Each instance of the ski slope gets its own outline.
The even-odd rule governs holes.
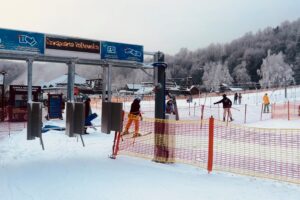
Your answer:
[[[175,164],[161,164],[137,158],[120,156],[115,160],[107,158],[110,154],[113,141],[113,135],[100,134],[100,130],[89,129],[90,134],[83,136],[86,144],[84,148],[78,138],[69,138],[63,132],[55,131],[49,131],[43,135],[45,151],[40,147],[39,140],[26,141],[26,130],[0,139],[0,199],[7,200],[92,200],[96,199],[113,200],[141,200],[166,199],[179,200],[183,199],[190,200],[200,199],[219,200],[252,200],[256,199],[271,200],[298,200],[300,196],[300,186],[281,182],[223,173],[214,173],[208,174],[206,170],[187,165]],[[300,128],[299,120],[288,121],[284,120],[265,120],[246,124],[247,126],[281,128]],[[253,94],[244,96],[243,103],[256,105],[263,94]],[[275,101],[275,94],[278,101],[285,101],[279,94],[283,91],[270,91],[271,101]],[[151,108],[154,102],[142,102],[142,109]],[[211,100],[206,99],[205,103],[209,106],[221,97],[212,97]],[[65,121],[53,120],[47,124],[64,125]],[[186,100],[179,100],[177,105],[187,107]],[[193,100],[203,104],[205,98]],[[249,119],[256,118],[255,114],[249,115]],[[94,124],[100,123],[100,119],[95,119]],[[239,118],[237,111],[233,117]],[[300,98],[300,88],[297,94]],[[234,123],[239,123],[237,119]]]

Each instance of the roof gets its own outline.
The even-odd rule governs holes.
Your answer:
[[[153,91],[153,87],[144,87],[140,89],[136,92],[134,93],[139,95],[146,94],[151,94]]]
[[[142,85],[140,84],[126,84],[126,87],[131,90],[136,89],[134,90],[138,90],[142,88]]]
[[[47,86],[48,88],[51,84],[54,88],[55,87],[58,85],[67,85],[68,81],[68,75],[66,74],[63,75],[57,78],[43,84],[42,83],[42,87]],[[75,85],[85,85],[86,83],[86,79],[82,77],[77,74],[75,74],[74,86]]]

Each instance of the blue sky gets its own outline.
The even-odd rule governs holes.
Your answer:
[[[155,51],[159,50],[169,54],[173,54],[177,52],[183,47],[193,50],[207,46],[212,43],[225,43],[237,38],[250,31],[255,32],[266,27],[270,26],[274,27],[287,20],[292,21],[300,18],[300,0],[176,0],[95,0],[19,0],[1,1],[0,23],[0,27],[13,29],[24,30],[63,35],[94,39],[137,44],[144,45],[146,51]]]

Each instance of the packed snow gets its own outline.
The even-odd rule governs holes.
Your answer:
[[[218,172],[207,173],[207,171],[193,166],[177,164],[160,164],[147,160],[125,156],[118,156],[115,160],[110,158],[113,141],[113,134],[108,135],[100,133],[100,127],[98,130],[88,129],[90,134],[83,136],[86,146],[83,147],[78,137],[67,137],[63,131],[50,131],[42,135],[46,151],[43,151],[38,139],[29,141],[26,140],[26,130],[0,138],[0,199],[7,200],[63,200],[102,199],[107,200],[116,199],[127,200],[141,199],[145,200],[162,199],[179,200],[183,199],[238,200],[252,200],[256,199],[271,200],[298,200],[300,195],[300,186],[282,182]],[[260,121],[255,113],[248,116],[250,123],[246,126],[281,128],[300,128],[299,120],[288,121],[284,120],[271,120],[267,119]],[[243,104],[260,105],[262,96],[265,92],[260,93],[244,94]],[[268,92],[272,101],[283,102],[284,98],[282,90]],[[193,100],[198,104],[205,104],[209,106],[221,97],[203,98]],[[300,88],[289,90],[289,98],[294,100],[300,98]],[[146,110],[148,106],[152,108],[154,102],[142,102],[142,109]],[[47,123],[64,126],[65,121],[53,120]],[[187,107],[188,103],[184,100],[178,100],[178,107]],[[234,117],[239,118],[239,112],[233,112]],[[131,103],[126,103],[125,110],[129,107]],[[236,119],[235,124],[243,122]],[[94,123],[100,123],[99,117]]]

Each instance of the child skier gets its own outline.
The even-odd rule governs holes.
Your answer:
[[[139,120],[140,118],[142,121],[142,116],[140,110],[140,98],[135,98],[132,104],[131,105],[130,113],[128,115],[128,121],[125,127],[125,129],[122,135],[129,134],[129,129],[132,123],[133,121],[135,125],[134,136],[135,137],[141,136],[141,134],[139,132]]]

